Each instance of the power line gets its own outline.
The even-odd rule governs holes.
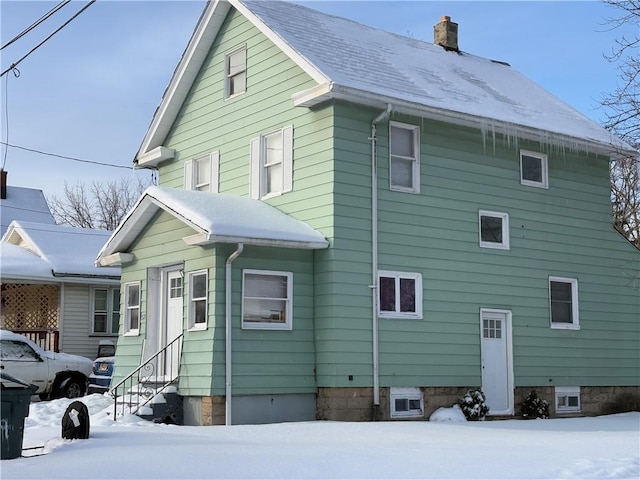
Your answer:
[[[0,77],[4,76],[8,72],[17,69],[17,66],[32,53],[45,43],[52,37],[61,30],[97,0],[91,0],[68,20],[57,29],[53,32],[21,58],[16,62],[15,62],[0,74]]]
[[[11,144],[7,142],[0,141],[0,143],[7,147],[16,148],[22,150],[40,154],[60,158],[80,162],[116,168],[120,168],[129,170],[133,168],[133,166],[126,166],[101,162],[94,161],[67,156],[57,154],[38,150],[25,147],[17,145]]]
[[[61,2],[47,13],[16,36],[11,40],[2,46],[0,49],[1,50],[7,47],[16,41],[39,25],[39,24],[48,19],[48,18],[70,2],[72,0],[64,0]]]

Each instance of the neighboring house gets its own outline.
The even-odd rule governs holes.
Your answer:
[[[552,414],[597,414],[622,395],[638,395],[640,324],[640,252],[612,229],[608,164],[616,149],[630,150],[624,143],[502,62],[480,58],[457,50],[457,26],[446,17],[435,28],[438,45],[388,33],[290,3],[230,0],[208,3],[162,99],[135,160],[138,167],[158,169],[160,186],[148,189],[99,253],[97,264],[122,266],[123,320],[117,347],[116,382],[175,339],[183,345],[178,367],[158,373],[176,379],[187,424],[251,423],[316,419],[351,420],[426,418],[438,407],[452,405],[467,388],[483,387],[493,416],[517,415],[519,402],[533,389],[550,401]]]
[[[0,169],[0,236],[4,235],[10,223],[15,220],[35,222],[51,225],[55,225],[55,219],[51,213],[44,194],[41,190],[21,187],[7,186],[7,171]]]
[[[0,318],[0,327],[26,335],[45,349],[96,358],[100,340],[117,338],[120,310],[120,269],[116,267],[98,268],[94,265],[95,256],[112,232],[23,221],[12,221],[0,242],[0,279],[2,291]]]

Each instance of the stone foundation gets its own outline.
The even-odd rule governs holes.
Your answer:
[[[581,408],[579,412],[557,413],[555,407],[555,389],[552,385],[543,387],[516,387],[514,393],[514,415],[510,416],[488,417],[497,419],[506,418],[521,418],[520,405],[532,390],[536,390],[539,397],[549,403],[550,417],[593,416],[630,411],[640,411],[640,386],[620,387],[580,387],[580,400]],[[390,414],[390,388],[380,388],[380,406],[373,406],[373,389],[369,387],[346,387],[344,388],[319,388],[316,401],[316,420],[369,422],[370,421],[392,421]],[[225,425],[225,396],[209,396],[207,397],[185,397],[185,404],[191,404],[190,425]],[[395,420],[427,420],[435,410],[441,407],[452,407],[467,390],[479,387],[420,387],[424,401],[423,416]]]

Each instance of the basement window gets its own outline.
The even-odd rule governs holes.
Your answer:
[[[580,387],[555,387],[555,397],[556,413],[571,413],[580,412],[581,408],[580,395]]]
[[[419,388],[395,387],[390,387],[390,414],[391,418],[419,418],[424,416],[424,401],[422,393]]]

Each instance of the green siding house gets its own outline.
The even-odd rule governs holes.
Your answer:
[[[179,344],[161,368],[174,382],[183,406],[185,423],[199,425],[307,420],[427,419],[437,407],[450,406],[469,388],[483,388],[493,417],[519,415],[519,403],[534,389],[550,402],[552,415],[596,415],[621,398],[638,395],[640,364],[640,252],[612,228],[608,162],[616,152],[632,150],[627,145],[502,62],[477,57],[457,49],[457,25],[445,16],[435,27],[434,44],[381,31],[288,2],[231,0],[208,2],[145,135],[135,161],[138,168],[157,169],[160,186],[149,187],[100,252],[97,264],[122,267],[122,323],[117,346],[115,384],[168,345]]]

